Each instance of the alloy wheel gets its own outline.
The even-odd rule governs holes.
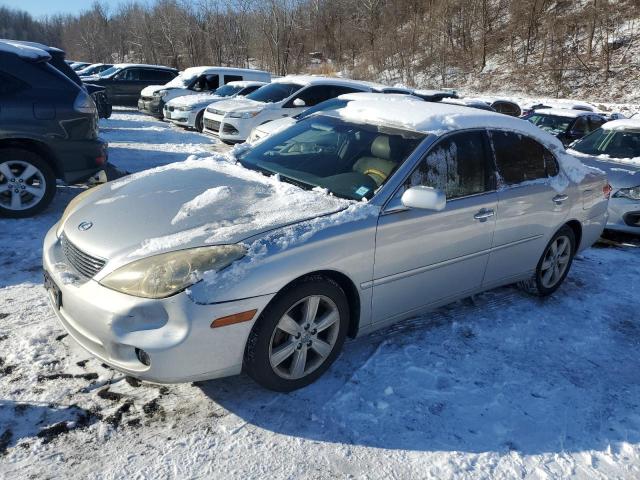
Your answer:
[[[10,160],[0,163],[0,205],[6,209],[15,211],[28,209],[40,203],[45,196],[47,187],[45,177],[42,171],[30,163],[20,160]]]
[[[271,336],[269,347],[269,358],[272,369],[279,376],[283,378],[293,380],[301,378],[311,373],[324,363],[331,353],[336,343],[340,326],[340,313],[335,303],[326,296],[315,295],[303,298],[287,310],[278,322]]]
[[[566,236],[560,235],[548,247],[540,268],[540,281],[545,288],[552,288],[561,280],[568,267],[571,257],[571,240]]]

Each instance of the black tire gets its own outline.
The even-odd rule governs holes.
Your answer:
[[[37,153],[21,148],[1,148],[0,153],[0,216],[11,218],[24,218],[32,216],[42,211],[51,203],[56,191],[56,177],[50,165]],[[38,186],[40,179],[44,181],[44,193],[39,199],[26,192],[19,192],[21,200],[28,204],[37,201],[33,205],[22,209],[11,208],[11,197],[16,192],[6,188],[11,182],[1,171],[3,167],[9,166],[12,172],[19,176],[22,164],[33,166],[40,174],[24,179],[24,183],[15,181],[17,189],[24,189],[30,186]]]
[[[195,123],[195,128],[198,132],[202,133],[204,129],[203,122],[204,109],[196,116]]]
[[[529,280],[518,283],[519,288],[527,292],[542,297],[548,296],[555,292],[564,281],[570,270],[576,249],[576,242],[575,235],[572,229],[566,225],[559,229],[546,246],[537,265],[533,276]],[[556,279],[552,285],[546,285],[543,276],[543,264],[553,245],[561,237],[568,238],[570,251],[566,267],[560,276]]]
[[[248,339],[244,357],[244,371],[259,384],[268,389],[280,392],[289,392],[306,386],[312,383],[322,375],[331,365],[339,355],[346,337],[349,321],[349,308],[347,298],[342,288],[333,280],[320,276],[311,276],[303,279],[276,296],[263,312],[255,324]],[[270,359],[271,345],[277,334],[283,334],[276,327],[283,316],[302,301],[310,296],[320,296],[331,300],[339,315],[335,329],[333,333],[335,340],[329,354],[324,358],[317,354],[317,358],[305,356],[305,360],[310,357],[319,365],[300,378],[293,379],[285,378],[272,367]],[[316,355],[311,346],[304,351],[313,352],[309,355]],[[290,336],[289,341],[298,342]],[[318,336],[324,333],[319,331]],[[319,306],[318,312],[323,308]]]

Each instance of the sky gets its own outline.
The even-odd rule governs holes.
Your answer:
[[[12,8],[26,11],[35,17],[39,17],[47,15],[52,15],[60,13],[67,14],[76,14],[82,11],[90,8],[95,0],[0,0],[0,5]],[[100,3],[110,7],[114,7],[120,4],[129,2],[129,0],[101,0]]]

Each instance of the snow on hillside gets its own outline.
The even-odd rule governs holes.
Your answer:
[[[43,236],[79,189],[64,186],[48,211],[34,219],[0,220],[1,264],[0,292],[0,478],[372,478],[464,478],[469,479],[640,478],[640,319],[636,305],[640,290],[640,240],[600,245],[577,256],[564,287],[544,301],[508,287],[485,293],[346,344],[344,352],[324,377],[312,386],[288,395],[264,391],[245,376],[168,387],[138,383],[107,367],[79,348],[56,321],[41,284],[40,250]],[[116,111],[112,119],[102,121],[102,135],[111,143],[111,161],[133,172],[183,159],[189,154],[225,149],[208,138],[175,128],[133,112]]]

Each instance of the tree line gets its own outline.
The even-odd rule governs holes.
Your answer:
[[[474,83],[478,85],[499,81],[516,81],[557,94],[566,93],[566,86],[592,82],[606,82],[615,75],[640,75],[638,59],[640,23],[640,0],[260,0],[158,0],[152,3],[129,2],[112,9],[97,1],[90,9],[75,15],[60,15],[36,19],[22,11],[0,6],[0,37],[40,41],[66,49],[68,58],[92,62],[137,62],[169,65],[178,68],[207,64],[262,68],[279,75],[297,72],[343,73],[352,77],[418,86],[440,87]]]

